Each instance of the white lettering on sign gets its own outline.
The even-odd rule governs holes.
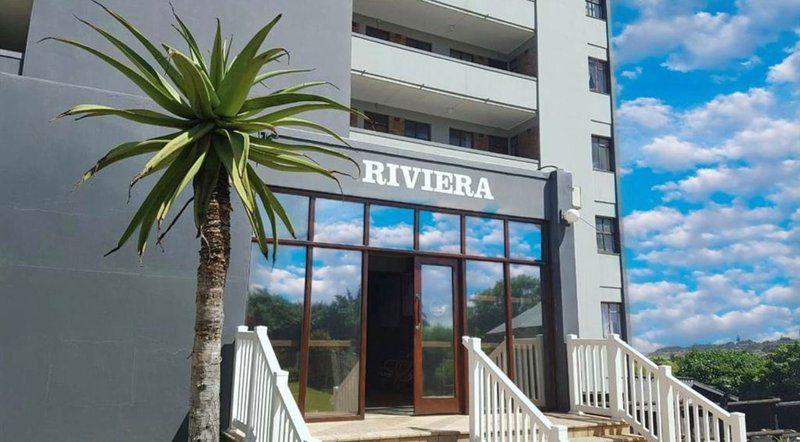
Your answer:
[[[362,161],[364,166],[362,182],[384,186],[399,187],[403,186],[408,189],[418,189],[424,191],[450,194],[481,199],[494,200],[489,184],[488,179],[481,176],[475,186],[473,180],[470,176],[455,173],[394,164],[366,159]]]

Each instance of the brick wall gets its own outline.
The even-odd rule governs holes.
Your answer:
[[[403,136],[404,134],[405,124],[405,120],[399,117],[389,116],[389,133],[391,134]]]
[[[532,76],[536,76],[538,71],[537,56],[533,49],[526,49],[511,62],[512,71],[526,75]]]
[[[539,135],[536,127],[527,129],[516,136],[518,141],[516,151],[514,154],[518,156],[539,160],[540,158]]]

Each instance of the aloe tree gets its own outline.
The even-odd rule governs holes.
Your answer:
[[[188,206],[192,205],[199,246],[199,263],[197,275],[195,334],[191,362],[191,388],[189,435],[191,441],[210,441],[219,439],[219,399],[223,294],[230,257],[230,188],[236,192],[262,252],[267,254],[270,245],[266,228],[269,224],[272,238],[277,238],[277,224],[281,221],[293,235],[292,224],[284,209],[256,171],[259,165],[270,171],[314,173],[336,180],[337,172],[322,166],[306,155],[310,152],[346,159],[346,154],[321,146],[282,142],[276,135],[279,128],[296,127],[323,132],[346,144],[344,140],[328,128],[299,116],[309,111],[330,109],[350,112],[350,108],[322,96],[304,91],[326,82],[306,82],[260,95],[253,88],[277,77],[305,71],[298,69],[265,70],[265,66],[289,55],[284,48],[261,49],[266,37],[280,19],[280,15],[260,29],[234,57],[230,56],[231,41],[223,38],[218,19],[210,56],[206,58],[189,29],[176,13],[174,27],[189,47],[186,53],[164,44],[160,48],[118,13],[97,3],[145,49],[143,56],[112,33],[89,22],[80,20],[114,46],[123,57],[118,59],[75,40],[57,37],[49,38],[86,51],[110,65],[135,84],[159,109],[118,109],[100,105],[78,105],[58,115],[84,117],[112,116],[165,129],[165,134],[154,138],[125,142],[113,148],[81,177],[84,182],[112,164],[137,156],[149,155],[143,169],[133,177],[130,187],[151,176],[155,182],[110,254],[119,249],[138,231],[136,246],[141,257],[155,227],[154,242],[159,243]],[[163,230],[164,223],[189,185],[193,194]],[[256,132],[269,134],[266,138],[250,135]],[[271,247],[273,259],[278,247],[275,242]]]

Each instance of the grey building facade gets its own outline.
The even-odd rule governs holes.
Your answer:
[[[400,260],[451,259],[455,273],[451,308],[455,334],[471,331],[472,293],[478,303],[492,287],[470,292],[470,262],[494,262],[505,273],[500,301],[506,315],[495,325],[503,331],[497,345],[512,345],[519,315],[512,313],[514,266],[536,268],[543,383],[539,405],[553,409],[567,408],[565,335],[601,335],[608,302],[618,306],[616,319],[624,329],[624,301],[618,227],[616,246],[595,265],[595,232],[562,221],[561,212],[575,208],[615,219],[618,212],[615,174],[594,179],[589,131],[611,138],[610,103],[591,104],[595,116],[572,113],[574,125],[560,111],[553,94],[579,87],[585,93],[585,41],[562,43],[575,60],[562,61],[552,53],[550,29],[583,17],[584,0],[570,0],[560,13],[552,1],[529,2],[536,16],[533,32],[523,25],[492,24],[498,43],[490,48],[444,36],[432,25],[413,31],[401,11],[385,10],[368,1],[263,0],[181,1],[172,3],[206,48],[210,46],[216,17],[240,45],[277,12],[285,15],[267,44],[289,48],[292,67],[315,68],[291,81],[326,80],[337,86],[323,91],[332,98],[389,119],[385,133],[342,114],[319,112],[312,117],[347,138],[353,147],[344,148],[361,167],[331,164],[355,175],[341,180],[341,194],[335,182],[263,171],[269,184],[286,194],[304,199],[308,211],[321,213],[319,200],[360,204],[363,242],[338,246],[313,236],[314,217],[306,237],[284,247],[307,250],[301,303],[312,309],[316,267],[310,254],[320,249],[339,249],[358,254],[359,335],[352,340],[357,355],[332,352],[324,357],[354,360],[315,386],[309,382],[315,341],[340,341],[332,331],[322,338],[306,313],[295,341],[287,339],[287,353],[311,343],[312,356],[285,357],[297,366],[298,398],[308,419],[342,410],[315,410],[314,395],[342,384],[348,372],[359,373],[361,386],[353,409],[339,416],[359,418],[371,399],[362,385],[369,381],[367,324],[374,281],[387,275],[370,271]],[[135,161],[116,166],[77,190],[73,187],[81,173],[116,143],[158,135],[158,131],[112,119],[48,121],[72,105],[91,102],[120,108],[150,106],[121,75],[96,59],[61,44],[37,41],[47,36],[66,36],[112,52],[112,48],[71,16],[117,29],[99,7],[85,0],[0,0],[0,30],[0,131],[5,160],[0,165],[0,421],[0,440],[184,440],[189,391],[189,355],[192,343],[197,241],[189,218],[176,225],[161,250],[152,246],[141,261],[130,245],[104,259],[145,194],[143,182],[127,202],[127,182],[142,166]],[[449,58],[471,50],[486,59],[507,58],[488,71],[532,86],[532,108],[499,102],[483,108],[470,97],[412,106],[419,97],[399,88],[394,102],[381,95],[389,82],[375,73],[367,75],[372,58],[365,55],[382,36],[362,37],[368,26],[399,35],[448,49]],[[231,265],[226,289],[223,388],[230,382],[231,344],[237,325],[258,322],[252,311],[254,286],[280,294],[274,273],[258,280],[247,219],[234,207]],[[106,1],[152,38],[180,47],[167,1]],[[377,206],[410,210],[415,239],[409,248],[376,244],[368,232],[379,216],[369,211]],[[419,239],[423,217],[433,212],[460,217],[460,251],[424,251]],[[469,251],[467,224],[480,219],[497,220],[504,236],[497,257]],[[516,259],[509,238],[513,223],[536,226],[538,254]],[[527,46],[539,54],[536,82],[508,72]],[[331,137],[297,130],[280,133],[288,141],[338,145]],[[482,136],[505,140],[505,152],[480,145]],[[428,139],[409,138],[409,127],[426,129]],[[452,370],[457,379],[461,356],[454,350]],[[453,129],[457,140],[472,139],[470,146],[453,146]],[[222,417],[227,419],[227,394],[224,390]],[[455,412],[463,411],[463,395],[457,397]],[[432,63],[453,63],[440,53]],[[478,243],[488,243],[488,235],[474,238]],[[493,330],[481,329],[487,342]],[[568,76],[559,64],[571,67]]]

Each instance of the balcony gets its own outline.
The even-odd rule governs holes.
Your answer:
[[[510,53],[534,35],[536,17],[535,4],[532,0],[509,0],[495,1],[473,0],[426,0],[404,1],[366,0],[354,0],[353,5],[354,13],[372,17],[431,34],[440,36],[503,53]]]
[[[6,73],[17,74],[21,74],[21,66],[23,55],[22,53],[0,49],[0,72]]]
[[[354,33],[352,39],[352,99],[433,115],[437,115],[456,120],[508,130],[528,121],[536,115],[537,101],[536,79],[524,75],[467,62]]]

